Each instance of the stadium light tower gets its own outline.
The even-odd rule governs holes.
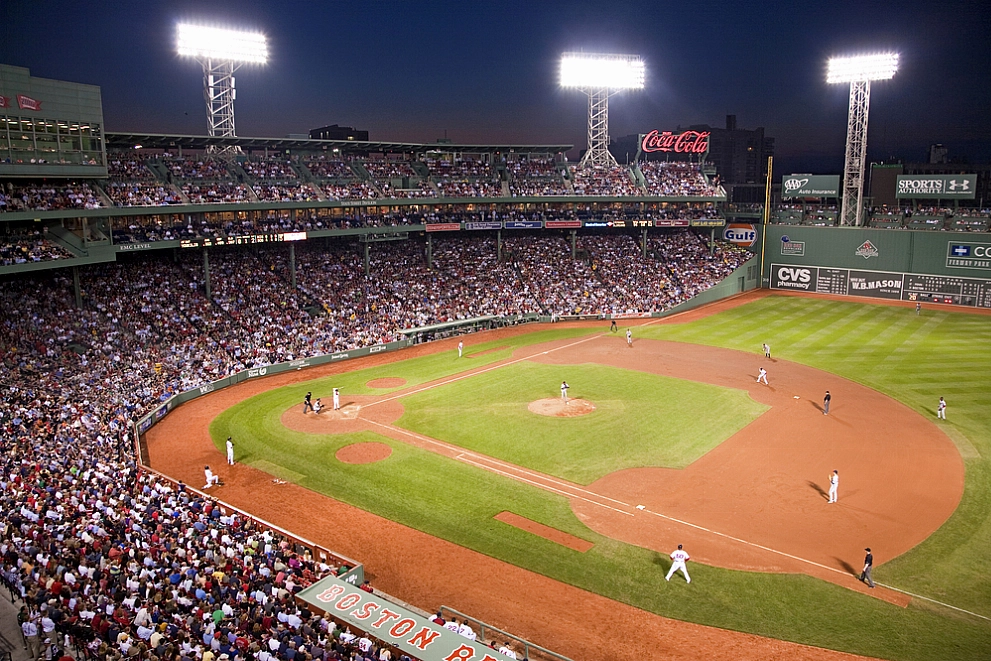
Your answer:
[[[234,103],[236,96],[234,72],[244,63],[265,64],[268,58],[268,49],[266,37],[260,33],[237,31],[190,24],[178,24],[177,29],[177,50],[179,55],[194,58],[202,64],[204,79],[204,97],[206,104],[209,136],[235,136]]]
[[[850,83],[849,107],[840,220],[841,225],[860,225],[863,203],[863,190],[871,80],[890,80],[897,71],[899,56],[893,53],[878,54],[848,57],[832,58],[828,60],[827,84]]]
[[[608,116],[608,98],[621,91],[628,89],[643,89],[645,82],[645,65],[639,55],[594,54],[579,52],[569,52],[562,55],[560,66],[560,85],[565,88],[576,88],[588,95],[589,102],[588,117],[588,148],[578,166],[616,166],[617,162],[609,151]]]

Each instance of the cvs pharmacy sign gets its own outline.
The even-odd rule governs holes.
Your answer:
[[[742,247],[751,247],[755,245],[757,238],[757,230],[755,224],[745,223],[730,223],[723,229],[723,239],[729,242]]]
[[[814,290],[816,276],[815,269],[806,267],[785,266],[775,265],[772,271],[772,280],[771,284],[772,288],[786,289],[806,291],[810,291]]]

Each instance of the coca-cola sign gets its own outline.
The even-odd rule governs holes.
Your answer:
[[[655,129],[642,137],[641,150],[646,153],[655,152],[669,152],[691,154],[703,154],[708,152],[710,132],[706,131],[702,132],[691,130],[687,130],[679,134],[675,134],[670,131],[659,132]]]

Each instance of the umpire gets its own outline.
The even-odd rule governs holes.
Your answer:
[[[867,583],[870,588],[874,588],[875,585],[872,579],[872,572],[873,558],[870,547],[865,548],[866,554],[863,571],[860,577],[860,580]]]

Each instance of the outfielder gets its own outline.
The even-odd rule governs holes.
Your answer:
[[[943,397],[940,397],[939,402],[937,408],[937,419],[946,419],[945,411],[946,409],[946,403]]]
[[[829,481],[830,485],[829,490],[829,496],[828,503],[836,503],[838,496],[838,470],[834,469],[833,473],[829,477]]]
[[[678,570],[682,572],[686,579],[687,584],[691,582],[689,574],[687,571],[686,561],[690,559],[689,554],[683,550],[683,545],[679,544],[677,549],[669,555],[673,563],[672,564],[666,576],[666,581],[669,581],[672,575]]]
[[[464,344],[463,346],[463,341],[459,341],[458,346],[458,356],[460,359],[463,355],[463,350]]]
[[[762,346],[764,353],[765,357],[769,359],[771,358],[770,347],[767,343],[763,343]]]
[[[562,381],[561,388],[560,387],[561,393],[561,399],[567,403],[568,397],[568,390],[570,387],[566,381]]]
[[[340,410],[340,395],[339,388],[334,387],[333,390],[333,410]]]
[[[626,334],[627,343],[629,347],[632,347],[632,333],[631,329],[627,329]]]
[[[228,437],[226,441],[226,445],[227,459],[228,465],[234,465],[234,446],[232,442],[232,438]]]
[[[767,379],[767,372],[763,367],[759,367],[759,374],[756,381],[758,384],[762,381],[767,385],[769,385]]]

